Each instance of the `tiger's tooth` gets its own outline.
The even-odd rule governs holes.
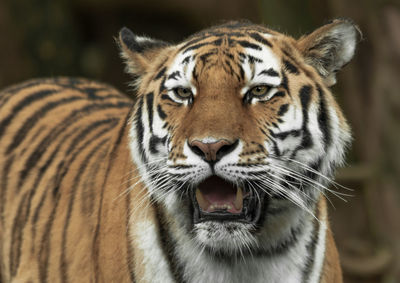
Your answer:
[[[199,205],[201,209],[205,211],[205,209],[206,211],[209,205],[209,202],[205,199],[199,188],[197,188],[195,194],[196,194],[196,198]]]
[[[241,210],[243,206],[243,192],[241,187],[238,187],[237,190],[236,198],[234,202],[234,205],[237,210]]]

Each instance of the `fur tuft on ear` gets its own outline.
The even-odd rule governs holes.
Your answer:
[[[126,66],[126,71],[132,75],[135,80],[135,85],[139,82],[138,80],[147,70],[150,64],[162,49],[169,45],[165,42],[145,37],[135,35],[129,28],[123,27],[120,31],[118,40],[117,41],[121,51],[121,57],[125,60]]]
[[[330,22],[330,23],[319,28],[310,34],[302,37],[297,42],[298,48],[305,58],[306,63],[314,67],[324,79],[325,84],[328,86],[333,86],[336,82],[335,74],[352,59],[353,55],[354,55],[357,43],[361,37],[361,33],[359,29],[351,20],[343,19],[337,19]]]

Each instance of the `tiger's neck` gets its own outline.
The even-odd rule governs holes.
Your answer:
[[[168,212],[161,206],[151,205],[147,206],[146,212],[140,216],[132,216],[130,230],[133,246],[135,251],[135,274],[139,274],[144,282],[263,282],[290,282],[342,282],[338,280],[332,281],[323,279],[332,274],[341,274],[337,270],[327,267],[325,262],[329,261],[333,267],[338,268],[338,260],[335,245],[330,242],[326,244],[327,238],[331,239],[327,220],[325,199],[321,198],[315,211],[319,222],[312,218],[303,223],[301,231],[296,231],[296,235],[289,237],[293,243],[288,244],[288,248],[279,247],[273,251],[260,251],[229,258],[215,256],[206,251],[192,240],[187,232],[180,228],[179,224],[168,216]]]

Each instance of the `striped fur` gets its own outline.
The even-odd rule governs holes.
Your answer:
[[[357,28],[349,21],[337,20],[298,40],[247,22],[232,22],[203,31],[176,45],[134,35],[125,27],[120,34],[121,53],[127,64],[127,70],[135,77],[136,102],[107,85],[82,79],[62,78],[34,80],[6,89],[0,95],[0,282],[328,282],[342,282],[339,259],[329,226],[325,196],[335,168],[342,163],[345,149],[350,140],[349,128],[328,87],[334,83],[334,73],[350,60],[354,52]],[[237,186],[244,186],[255,199],[259,217],[256,222],[229,220],[195,222],[196,202],[192,197],[196,187],[212,176],[218,176]],[[192,144],[193,140],[213,145],[221,139],[230,141],[228,150],[211,164]],[[254,95],[259,90],[268,90],[261,96]]]

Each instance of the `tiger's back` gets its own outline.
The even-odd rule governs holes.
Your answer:
[[[98,236],[98,224],[102,195],[110,165],[110,157],[118,139],[125,127],[132,101],[110,86],[81,79],[62,78],[58,79],[35,80],[7,89],[0,94],[0,201],[0,241],[1,261],[1,276],[7,283],[10,278],[29,281],[36,278],[43,282],[67,282],[68,272],[81,276],[85,273],[89,278],[80,278],[81,282],[89,282],[95,269],[93,262],[93,246]],[[75,260],[75,266],[67,266],[72,256]]]

